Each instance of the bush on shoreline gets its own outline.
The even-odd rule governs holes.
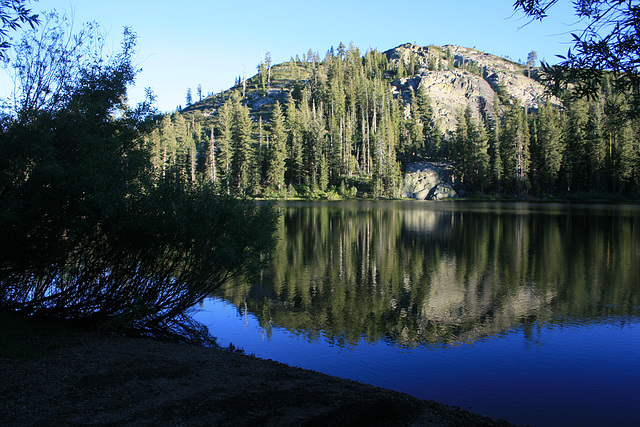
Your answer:
[[[107,58],[101,57],[101,38],[93,38],[92,26],[83,28],[84,34],[73,39],[77,46],[67,46],[64,25],[52,15],[52,23],[28,32],[18,48],[21,56],[29,46],[34,57],[18,57],[15,67],[23,93],[15,110],[5,111],[0,127],[0,241],[0,310],[32,318],[56,318],[87,327],[132,335],[188,341],[208,340],[208,332],[189,318],[188,310],[227,280],[238,274],[256,270],[272,249],[277,213],[271,205],[219,195],[211,186],[195,184],[171,169],[156,176],[150,162],[151,153],[145,148],[141,138],[156,118],[149,102],[132,109],[126,105],[126,90],[137,74],[132,64],[136,36],[126,29],[121,51]],[[69,70],[68,58],[81,51],[80,65]],[[50,81],[49,87],[36,87],[41,93],[32,94],[35,82]],[[41,68],[20,67],[33,59]]]

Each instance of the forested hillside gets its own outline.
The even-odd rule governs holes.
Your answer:
[[[199,87],[199,98],[194,104],[189,89],[186,108],[163,117],[147,140],[156,170],[164,175],[169,169],[178,171],[184,180],[211,182],[227,193],[274,197],[397,197],[406,165],[420,161],[442,161],[454,163],[456,190],[468,196],[479,195],[533,197],[608,194],[635,196],[640,189],[639,120],[628,118],[626,94],[616,93],[609,84],[593,99],[556,98],[546,94],[535,64],[535,52],[531,52],[525,65],[471,49],[454,46],[418,46],[407,44],[385,52],[369,49],[363,54],[358,47],[341,45],[330,49],[323,58],[312,52],[281,64],[272,64],[268,53],[253,77],[239,76],[234,88],[203,98]]]

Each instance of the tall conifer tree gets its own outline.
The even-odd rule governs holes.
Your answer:
[[[276,102],[271,119],[271,127],[269,143],[269,152],[267,164],[267,182],[275,189],[279,192],[285,187],[285,163],[287,155],[286,137],[286,133],[282,111],[279,102]]]

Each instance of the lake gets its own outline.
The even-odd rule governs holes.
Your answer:
[[[345,201],[341,202],[280,202],[279,239],[270,267],[254,279],[234,281],[202,304],[194,318],[206,324],[222,346],[232,343],[249,354],[458,406],[518,424],[537,426],[638,425],[640,418],[640,206],[485,202]]]

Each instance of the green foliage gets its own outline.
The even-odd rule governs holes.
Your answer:
[[[554,185],[558,177],[558,173],[562,164],[564,152],[564,145],[562,139],[562,131],[559,119],[559,113],[548,103],[540,108],[537,118],[533,122],[535,133],[535,138],[532,138],[531,157],[532,157],[531,180],[537,190],[538,194],[553,194],[555,190]]]
[[[26,0],[2,0],[0,3],[1,8],[0,11],[0,61],[7,60],[6,52],[11,46],[9,32],[18,29],[27,23],[33,29],[39,22],[39,16],[26,7]]]
[[[628,96],[619,92],[614,82],[605,80],[596,99],[580,103],[570,97],[563,98],[564,106],[539,104],[538,108],[527,108],[509,94],[504,78],[498,85],[493,107],[482,106],[463,136],[443,132],[427,86],[412,79],[403,83],[403,92],[394,96],[390,88],[397,72],[408,75],[422,65],[443,70],[453,67],[454,55],[451,48],[428,47],[428,58],[418,58],[414,52],[406,61],[389,61],[385,54],[370,48],[363,57],[357,47],[341,44],[336,50],[330,49],[322,61],[312,52],[305,55],[305,59],[259,68],[261,74],[249,79],[249,90],[244,98],[239,90],[226,92],[201,103],[212,108],[199,113],[192,108],[182,113],[198,150],[197,159],[212,158],[209,132],[213,126],[217,175],[213,185],[225,192],[268,197],[288,197],[284,188],[296,187],[309,197],[321,197],[318,192],[340,187],[343,179],[360,179],[368,184],[366,189],[358,187],[358,194],[384,198],[394,197],[398,191],[403,169],[410,163],[424,161],[457,161],[457,184],[468,193],[523,197],[531,195],[561,196],[572,191],[622,192],[630,196],[640,191],[640,152],[637,141],[639,123],[627,114],[634,108]],[[459,65],[485,78],[485,70],[469,58]],[[526,74],[536,77],[535,52],[530,52]],[[271,84],[268,93],[260,88],[260,77],[268,85],[270,68]],[[190,177],[190,164],[179,166]],[[200,167],[195,176],[206,176]]]
[[[80,325],[134,335],[161,337],[187,341],[206,339],[205,331],[187,317],[187,310],[227,280],[239,273],[258,269],[271,247],[277,214],[271,206],[217,195],[212,186],[195,183],[196,139],[182,116],[163,117],[160,128],[147,133],[157,121],[148,103],[131,110],[124,103],[127,87],[136,76],[131,64],[135,37],[126,31],[122,51],[107,60],[95,60],[50,87],[39,87],[44,93],[32,93],[32,80],[40,75],[28,73],[20,88],[29,94],[22,100],[39,99],[46,102],[20,102],[18,110],[8,113],[0,129],[0,239],[4,242],[0,249],[0,310],[26,317],[68,320]],[[58,46],[60,28],[44,28],[44,37],[28,34],[20,46],[35,44],[45,52],[54,52],[43,44],[43,40]],[[57,67],[66,67],[66,62],[45,60]]]
[[[623,112],[630,118],[640,118],[640,76],[638,68],[640,57],[640,27],[638,23],[640,16],[640,8],[636,2],[623,0],[577,0],[572,3],[579,23],[585,27],[572,34],[574,45],[564,56],[558,55],[562,60],[559,64],[551,65],[543,63],[542,68],[544,72],[543,79],[554,93],[561,94],[567,90],[575,97],[597,98],[603,88],[609,84],[613,85],[618,93],[626,96],[631,107]],[[515,10],[520,10],[533,19],[541,20],[546,18],[549,10],[558,0],[517,0],[514,4]],[[607,76],[613,77],[610,83],[605,82]]]
[[[456,167],[459,173],[459,177],[469,191],[483,191],[487,181],[489,165],[488,140],[484,126],[473,118],[471,110],[469,106],[461,117],[456,132]]]
[[[270,185],[275,187],[279,191],[285,188],[285,177],[286,145],[286,137],[284,119],[279,103],[277,102],[272,115],[272,124],[269,142],[269,149],[267,161],[267,181]]]

